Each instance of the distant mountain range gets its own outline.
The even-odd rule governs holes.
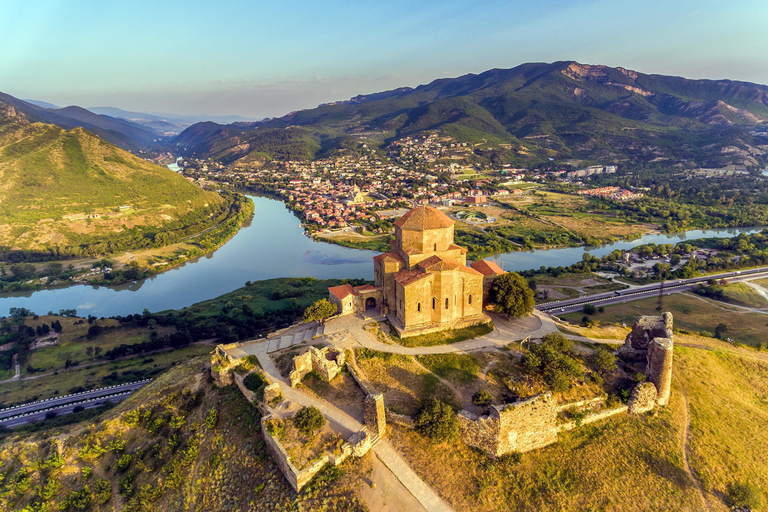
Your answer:
[[[605,163],[627,163],[651,166],[716,167],[727,165],[753,167],[766,166],[768,149],[768,86],[727,80],[694,80],[670,76],[644,74],[625,69],[566,62],[525,64],[511,69],[493,69],[483,73],[439,80],[414,88],[402,88],[353,98],[261,122],[224,125],[212,122],[195,123],[171,141],[182,154],[216,159],[225,163],[254,161],[266,158],[305,159],[330,154],[341,149],[353,149],[360,139],[384,148],[393,140],[434,131],[474,145],[477,160],[528,165],[555,160],[577,159]]]

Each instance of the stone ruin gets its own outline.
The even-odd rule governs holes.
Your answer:
[[[655,338],[667,338],[671,340],[673,336],[672,328],[673,326],[673,318],[671,313],[666,312],[658,316],[640,316],[634,323],[631,331],[627,336],[623,345],[617,350],[617,355],[628,360],[641,360],[646,358],[651,341]]]
[[[500,406],[491,406],[487,414],[480,417],[464,409],[458,413],[461,438],[468,445],[482,449],[492,456],[497,457],[514,452],[526,452],[557,442],[558,431],[576,428],[577,424],[573,422],[558,425],[557,414],[575,404],[558,405],[551,393],[545,393],[521,401]],[[620,357],[633,361],[646,358],[645,374],[648,381],[635,385],[627,404],[588,415],[581,423],[597,421],[619,413],[642,414],[669,403],[672,373],[673,349],[672,331],[673,319],[671,313],[664,313],[659,316],[643,316],[637,319],[624,344],[617,352]],[[591,401],[602,401],[605,399],[595,399]]]
[[[346,361],[346,355],[344,351],[338,347],[331,345],[319,349],[312,347],[306,352],[293,358],[293,369],[288,376],[292,387],[297,386],[306,375],[311,372],[316,372],[322,380],[329,382],[340,373]]]
[[[500,406],[491,406],[488,415],[480,417],[466,410],[459,411],[458,417],[462,440],[469,445],[482,449],[494,457],[498,457],[511,452],[526,452],[549,445],[557,441],[558,428],[557,423],[558,405],[551,393],[544,393],[525,400]]]

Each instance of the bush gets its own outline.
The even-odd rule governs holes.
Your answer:
[[[526,371],[532,374],[540,372],[548,386],[555,392],[564,391],[570,386],[570,379],[583,375],[580,363],[566,353],[572,348],[572,341],[567,338],[560,333],[551,333],[545,336],[541,344],[531,344],[530,353],[523,358],[523,366]]]
[[[414,425],[416,430],[422,435],[430,438],[433,443],[455,440],[459,434],[459,424],[453,409],[445,403],[435,399],[432,399],[422,406],[417,414]]]
[[[583,313],[586,315],[594,315],[597,311],[596,307],[594,305],[590,304],[585,304],[583,307]]]
[[[750,509],[754,510],[758,509],[762,506],[763,500],[762,494],[759,488],[755,485],[751,483],[730,483],[727,487],[727,491],[729,498],[730,506]]]
[[[218,420],[218,415],[216,410],[212,408],[209,411],[204,421],[205,426],[210,430],[214,429],[216,427]]]
[[[485,407],[489,406],[492,402],[493,398],[491,394],[485,389],[481,389],[475,393],[472,397],[472,403],[477,406],[481,407]]]
[[[600,372],[614,372],[617,368],[616,358],[614,354],[604,348],[600,348],[594,352],[591,357],[591,361],[596,370]]]
[[[304,407],[295,414],[293,418],[294,425],[302,432],[311,436],[325,425],[326,421],[319,409],[315,407]]]
[[[253,392],[258,396],[263,392],[263,390],[268,384],[264,378],[258,373],[254,372],[246,376],[243,381],[243,385],[249,390]]]

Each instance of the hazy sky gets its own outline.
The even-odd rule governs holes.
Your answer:
[[[348,1],[292,0],[203,1],[135,0],[128,1],[0,0],[0,91],[22,98],[44,100],[58,105],[113,106],[132,110],[239,115],[255,117],[276,116],[322,103],[403,86],[415,86],[435,79],[534,62],[569,60],[693,78],[728,78],[768,84],[768,1],[650,0],[502,0],[408,0]]]

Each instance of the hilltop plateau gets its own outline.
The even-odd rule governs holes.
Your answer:
[[[363,140],[382,149],[398,139],[436,131],[459,142],[473,143],[475,160],[497,164],[534,165],[552,158],[649,165],[678,165],[684,167],[717,167],[732,165],[756,168],[767,164],[765,128],[768,124],[768,86],[725,80],[691,80],[678,77],[644,74],[622,68],[586,65],[573,62],[523,64],[511,69],[493,69],[480,74],[436,80],[425,85],[361,96],[260,122],[223,125],[210,122],[194,124],[171,141],[186,155],[217,160],[223,163],[252,163],[269,159],[306,160],[344,150],[355,151]]]
[[[65,257],[78,256],[84,253],[100,254],[148,245],[164,245],[212,226],[228,214],[233,199],[200,189],[177,174],[141,159],[103,140],[81,128],[66,130],[50,124],[34,123],[12,106],[0,102],[0,251],[7,260],[10,253],[24,251]]]

